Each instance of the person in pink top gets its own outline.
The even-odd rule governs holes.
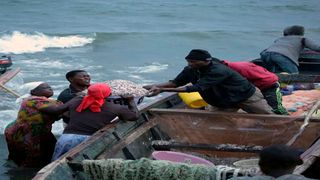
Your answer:
[[[274,73],[270,72],[264,68],[255,64],[251,62],[231,62],[223,59],[222,63],[240,74],[248,80],[258,88],[260,89],[264,97],[267,101],[269,105],[273,108],[274,113],[284,115],[288,115],[288,113],[284,107],[282,105],[282,95],[280,91],[280,85],[278,81],[278,77]]]

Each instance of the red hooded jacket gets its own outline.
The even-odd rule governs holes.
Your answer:
[[[240,74],[244,77],[246,78],[257,87],[261,90],[263,90],[269,88],[275,84],[279,80],[277,76],[273,73],[260,66],[253,64],[255,63],[249,62],[231,62],[223,59],[223,63]]]

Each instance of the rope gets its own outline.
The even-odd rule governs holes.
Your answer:
[[[301,126],[298,133],[295,134],[286,144],[286,145],[291,146],[303,132],[308,125],[309,125],[309,121],[313,113],[319,108],[320,104],[320,100],[318,101],[317,101],[310,111],[308,113],[304,120],[304,122]]]

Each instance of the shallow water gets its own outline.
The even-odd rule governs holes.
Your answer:
[[[14,164],[11,163],[6,160],[7,155],[8,157],[8,152],[6,147],[5,138],[2,133],[0,136],[0,142],[1,146],[0,150],[1,158],[0,178],[1,180],[5,180],[9,179],[14,180],[31,179],[36,173],[39,169],[30,169],[32,168],[24,169],[15,167]]]

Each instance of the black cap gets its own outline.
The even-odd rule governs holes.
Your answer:
[[[209,52],[205,50],[199,49],[194,49],[192,50],[191,50],[187,56],[186,55],[185,59],[190,60],[196,60],[205,61],[212,60],[212,58]]]
[[[302,152],[297,149],[284,145],[274,145],[265,148],[260,152],[260,156],[259,165],[262,166],[271,166],[275,168],[279,166],[282,167],[287,167],[299,165],[303,164],[303,160],[299,157]]]

